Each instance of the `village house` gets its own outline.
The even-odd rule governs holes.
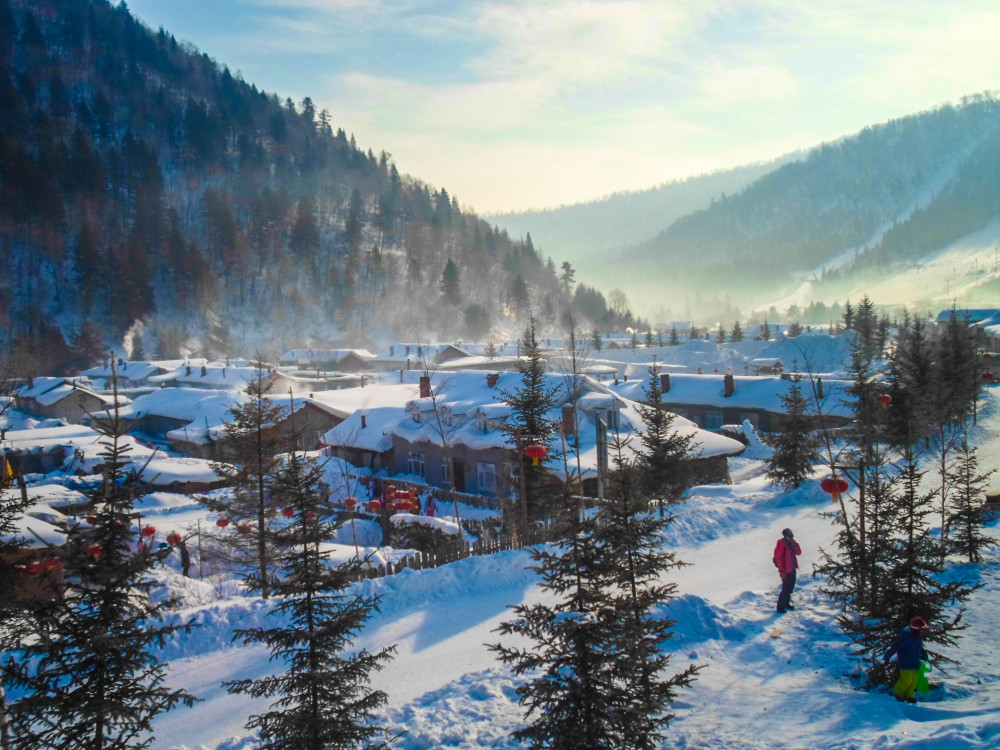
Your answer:
[[[718,431],[725,425],[740,425],[747,420],[756,429],[766,432],[779,431],[784,408],[781,396],[787,393],[791,382],[790,377],[769,376],[760,377],[719,374],[702,375],[694,374],[661,373],[659,377],[662,394],[661,402],[664,409],[690,420],[705,430]],[[808,403],[807,412],[815,416],[822,414],[828,427],[842,426],[852,418],[851,410],[844,402],[847,397],[845,390],[850,385],[847,381],[804,378],[802,382],[803,393]],[[621,383],[613,388],[616,393],[636,401],[648,402],[646,391],[650,383],[648,378]]]
[[[149,379],[154,376],[163,375],[184,363],[178,360],[161,362],[133,361],[119,359],[115,362],[114,371],[109,361],[97,366],[84,370],[81,374],[91,380],[102,390],[111,390],[113,386],[112,380],[116,376],[119,389],[128,389],[145,387],[150,385]]]
[[[278,361],[280,365],[286,367],[293,367],[303,370],[311,370],[329,372],[356,372],[372,369],[375,359],[375,355],[364,349],[313,349],[291,349],[283,353]]]
[[[38,377],[16,389],[13,394],[16,408],[34,416],[42,418],[60,419],[77,424],[83,422],[86,416],[92,414],[102,414],[109,409],[114,409],[115,400],[113,396],[97,393],[92,387],[89,380],[82,378],[73,379],[46,377]],[[118,395],[118,405],[130,403],[124,396]]]
[[[469,352],[452,344],[435,344],[398,343],[387,346],[379,351],[374,361],[375,368],[382,371],[399,369],[404,370],[414,370],[433,369],[451,360],[471,356]]]
[[[510,408],[501,394],[516,391],[521,387],[521,373],[439,372],[417,378],[418,394],[400,407],[384,407],[377,425],[371,425],[372,407],[366,409],[365,427],[355,420],[349,429],[346,421],[322,438],[332,452],[349,460],[351,450],[364,455],[367,463],[355,463],[406,481],[494,497],[509,496],[513,464],[520,457],[510,437],[501,429],[510,417]],[[561,438],[575,455],[569,466],[572,481],[582,480],[585,493],[596,495],[598,472],[598,425],[603,424],[608,432],[633,435],[644,428],[637,406],[591,378],[579,378],[577,392],[568,393],[566,379],[559,375],[545,375],[546,386],[556,392],[556,403],[549,417],[561,426]],[[728,456],[740,453],[744,446],[728,438],[698,430],[694,424],[682,419],[677,427],[694,435],[699,448],[691,458],[701,481],[728,481]],[[555,460],[548,467],[555,479],[566,481],[566,464]],[[578,464],[583,476],[575,476]]]

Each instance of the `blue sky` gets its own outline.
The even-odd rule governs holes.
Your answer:
[[[161,26],[264,89],[298,101],[307,96],[331,111],[333,125],[354,134],[360,147],[391,152],[400,170],[456,195],[464,206],[483,212],[557,206],[770,158],[856,132],[865,126],[955,101],[967,94],[1000,88],[1000,3],[987,0],[761,0],[288,0],[130,0],[129,9],[154,29]]]

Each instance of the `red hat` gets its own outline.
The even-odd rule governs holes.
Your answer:
[[[922,636],[928,632],[929,628],[927,623],[923,618],[918,616],[913,618],[910,623],[910,629],[916,634]]]

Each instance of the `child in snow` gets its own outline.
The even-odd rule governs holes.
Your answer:
[[[778,569],[782,584],[776,608],[778,613],[784,613],[789,609],[794,610],[790,600],[796,581],[796,572],[798,565],[797,556],[801,554],[801,549],[799,545],[794,539],[792,530],[787,528],[782,531],[782,538],[777,542],[773,557],[774,564]]]
[[[923,646],[923,640],[929,629],[925,620],[919,616],[912,619],[909,626],[902,629],[895,643],[886,653],[883,663],[888,664],[892,656],[896,654],[901,675],[891,690],[897,699],[902,701],[913,702],[922,660],[928,659],[927,653]]]

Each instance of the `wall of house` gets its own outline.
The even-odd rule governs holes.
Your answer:
[[[441,487],[453,484],[463,492],[491,495],[506,495],[508,491],[509,463],[511,459],[511,452],[501,448],[474,450],[460,444],[450,445],[447,452],[440,446],[422,442],[414,444],[397,436],[393,436],[392,461],[391,471],[395,474],[411,474],[414,467],[409,454],[417,454],[423,457],[423,476],[429,485]],[[462,476],[458,481],[453,477],[456,461],[463,467]],[[447,478],[442,464],[450,458]]]

